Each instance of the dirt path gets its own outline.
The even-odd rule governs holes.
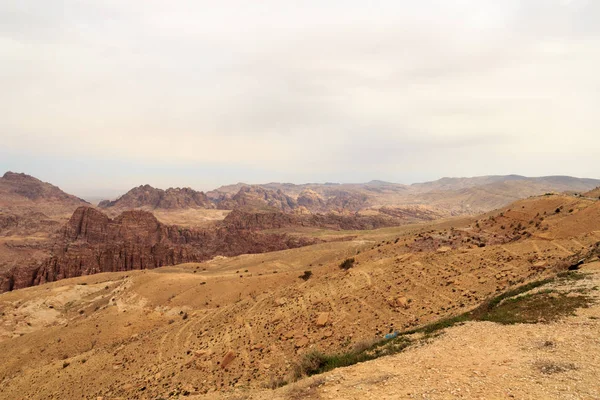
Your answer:
[[[597,337],[600,329],[600,291],[591,289],[600,285],[600,262],[586,265],[584,271],[590,274],[587,280],[572,283],[574,290],[585,287],[597,301],[589,307],[577,310],[576,315],[551,323],[504,325],[488,322],[471,322],[445,330],[441,336],[397,355],[385,357],[311,377],[276,390],[244,394],[238,393],[228,398],[266,400],[287,399],[432,399],[600,399],[600,342]]]

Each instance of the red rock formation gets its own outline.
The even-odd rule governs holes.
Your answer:
[[[187,262],[208,260],[216,255],[233,256],[241,254],[267,252],[302,246],[315,243],[315,239],[296,238],[285,235],[266,234],[246,229],[225,222],[216,228],[208,229],[189,229],[161,224],[150,212],[138,210],[126,211],[113,220],[98,210],[88,207],[80,207],[75,212],[62,231],[60,239],[55,243],[51,257],[33,265],[16,267],[0,277],[0,292],[26,287],[67,278],[104,272],[124,271],[136,269],[148,269]]]
[[[42,213],[38,212],[29,212],[22,215],[12,214],[0,213],[0,236],[25,235],[25,236],[34,234],[40,232],[53,232],[59,229],[61,224],[57,221],[53,220]]]
[[[99,207],[104,208],[115,207],[125,209],[145,208],[152,209],[174,209],[197,208],[216,208],[211,201],[203,192],[196,191],[190,188],[170,188],[166,190],[158,189],[148,185],[144,185],[132,189],[128,192],[114,201],[105,200],[99,203]]]
[[[322,211],[326,209],[326,205],[325,201],[319,194],[314,191],[309,189],[304,189],[299,195],[297,199],[298,205],[304,207],[312,212]]]
[[[315,227],[338,230],[354,230],[375,229],[384,227],[395,226],[401,224],[400,220],[382,216],[373,216],[326,214],[296,215],[273,211],[259,212],[255,212],[240,210],[234,210],[225,218],[224,223],[237,229],[250,230],[257,230],[276,229],[295,226]]]
[[[326,209],[341,212],[346,212],[348,211],[355,212],[365,208],[368,204],[369,199],[367,195],[360,193],[345,191],[338,191],[335,196],[328,199],[326,203]]]
[[[29,212],[42,212],[47,215],[60,214],[66,212],[70,213],[79,206],[90,204],[85,201],[76,197],[66,193],[57,187],[28,175],[21,173],[16,173],[8,171],[0,179],[0,211],[9,212],[15,214],[21,214]]]
[[[269,208],[274,208],[288,213],[298,207],[296,201],[292,198],[286,195],[280,190],[275,191],[256,186],[244,186],[234,195],[226,194],[215,200],[219,209],[233,210],[240,208],[262,209]]]

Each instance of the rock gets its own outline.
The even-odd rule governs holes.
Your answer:
[[[236,355],[234,351],[231,350],[227,353],[226,354],[221,362],[221,368],[224,369],[236,358]]]
[[[275,304],[278,306],[282,306],[286,304],[287,304],[287,298],[283,297],[275,299]]]
[[[532,269],[540,271],[545,270],[547,266],[547,262],[545,261],[538,261],[532,265]]]
[[[406,297],[397,297],[393,298],[388,298],[388,303],[391,307],[396,308],[402,308],[407,309],[410,307],[410,303]]]
[[[296,335],[294,331],[290,331],[286,333],[283,336],[287,339],[289,340],[290,339],[294,338]]]
[[[310,340],[306,337],[304,336],[297,340],[296,339],[295,347],[300,348],[298,347],[303,347],[307,345],[308,345],[309,341]]]
[[[197,357],[203,357],[207,355],[207,351],[205,350],[198,350],[194,351],[194,356]]]
[[[316,325],[320,327],[325,327],[323,326],[327,325],[329,318],[329,313],[327,312],[323,312],[319,314],[316,320]]]
[[[436,251],[439,253],[445,253],[452,250],[451,247],[445,246],[443,246],[439,248]]]

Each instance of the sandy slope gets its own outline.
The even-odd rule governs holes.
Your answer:
[[[325,374],[312,377],[274,391],[240,394],[228,398],[266,400],[291,399],[522,399],[600,399],[600,338],[600,293],[597,289],[591,291],[597,302],[589,308],[579,309],[575,316],[547,324],[531,324],[501,325],[489,322],[472,322],[448,329],[439,337],[399,354],[335,370]],[[585,265],[583,272],[593,272],[589,279],[582,282],[572,282],[555,288],[566,290],[598,287],[600,283],[600,262]]]
[[[186,393],[214,398],[220,395],[289,397],[290,386],[273,392],[262,390],[272,379],[285,378],[292,366],[304,353],[316,349],[328,352],[339,352],[361,341],[380,337],[391,330],[404,329],[461,313],[517,283],[551,275],[553,267],[600,242],[600,202],[565,196],[550,196],[518,202],[500,214],[480,218],[477,223],[450,221],[359,233],[352,241],[332,242],[278,252],[215,259],[209,262],[148,270],[101,274],[65,280],[0,295],[0,399],[124,398],[137,399],[175,398]],[[435,370],[438,356],[447,374],[462,363],[479,372],[490,373],[489,381],[496,381],[504,370],[508,381],[515,381],[508,367],[482,368],[495,363],[468,364],[469,352],[486,349],[479,340],[499,341],[504,346],[535,346],[527,330],[518,336],[511,328],[475,323],[473,334],[439,339],[430,346],[442,346],[452,357],[427,348],[409,350],[389,367],[383,359],[324,375],[335,378],[314,393],[335,398],[363,398],[360,380],[374,380],[372,390],[384,397],[386,381],[402,396],[432,388],[460,388],[465,394],[471,371],[451,379]],[[587,324],[577,331],[565,327],[564,340],[573,337],[584,343]],[[595,374],[586,370],[583,362],[571,360],[579,368],[567,374],[581,373],[582,385]],[[413,369],[417,359],[401,358],[419,351],[425,352],[418,377]],[[349,272],[338,269],[339,262],[353,255],[358,263]],[[504,234],[518,232],[519,240],[501,242]],[[298,278],[306,269],[314,273],[307,282]],[[344,381],[354,368],[358,368],[354,380]],[[541,385],[553,390],[540,374]],[[502,350],[493,357],[505,356],[509,350]],[[583,356],[596,357],[594,351],[587,351]],[[478,339],[477,331],[488,335]],[[317,323],[326,314],[325,323]]]

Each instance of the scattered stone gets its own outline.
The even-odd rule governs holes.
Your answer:
[[[281,307],[287,303],[287,298],[283,297],[275,299],[275,303],[276,305]]]
[[[410,303],[406,297],[398,297],[394,298],[388,298],[388,303],[391,307],[396,308],[402,308],[407,309],[410,307]]]
[[[221,363],[221,368],[224,369],[235,359],[236,355],[231,349],[224,357]]]
[[[329,313],[327,312],[323,312],[319,314],[316,321],[316,325],[320,327],[324,327],[328,323],[329,319]]]

